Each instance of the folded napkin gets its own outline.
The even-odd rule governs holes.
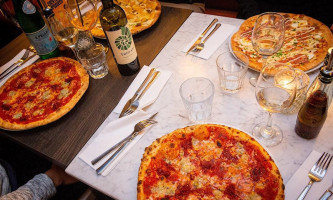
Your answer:
[[[112,153],[111,153],[95,165],[91,165],[91,161],[111,147],[119,142],[126,137],[131,134],[134,129],[135,124],[142,120],[146,119],[150,117],[150,115],[141,110],[140,110],[128,116],[125,116],[110,123],[104,128],[101,132],[91,143],[79,156],[80,160],[81,159],[89,165],[96,170],[100,166],[110,157],[111,157]],[[113,161],[108,167],[102,174],[102,176],[106,176],[128,152],[139,140],[143,135],[143,134],[147,134],[148,128],[146,128],[143,132],[134,138],[122,151]]]
[[[229,35],[235,31],[233,30],[237,27],[227,24],[225,24],[221,23],[221,27],[205,42],[204,46],[205,46],[203,50],[199,53],[189,52],[193,55],[207,60],[220,46],[229,36]],[[195,42],[204,30],[206,26],[191,42],[184,47],[183,52],[187,52],[190,48]],[[211,27],[211,28],[204,37],[202,41],[203,41],[206,36],[214,29],[215,25]]]
[[[139,109],[141,109],[155,102],[159,94],[168,80],[171,76],[172,72],[164,70],[156,70],[161,72],[160,73],[156,80],[146,92],[140,100]],[[112,112],[120,114],[127,101],[133,96],[152,68],[147,66],[144,66],[134,80],[119,102],[118,104]]]
[[[0,82],[0,86],[4,84],[11,76],[19,71],[24,68],[35,62],[39,57],[40,56],[36,55],[24,64],[13,71],[5,78]],[[25,49],[22,50],[22,51],[17,54],[14,58],[2,66],[0,68],[0,74],[2,73],[14,63],[22,57],[25,52]],[[30,52],[29,56],[32,56],[33,54],[33,52]]]
[[[286,197],[285,199],[287,200],[291,200],[296,199],[301,193],[310,180],[308,177],[308,173],[309,171],[313,166],[322,154],[316,151],[312,151],[310,155],[308,157],[291,178],[286,185],[285,193]],[[326,190],[332,185],[333,173],[333,163],[331,163],[324,178],[321,182],[315,182],[312,186],[310,190],[305,198],[305,200],[310,200],[319,199]]]

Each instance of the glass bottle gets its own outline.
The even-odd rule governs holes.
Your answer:
[[[119,71],[123,76],[127,76],[132,75],[139,71],[140,67],[137,54],[132,35],[127,25],[127,20],[126,15],[123,9],[119,5],[114,4],[112,0],[102,0],[103,8],[100,13],[100,21],[103,29],[116,62]]]
[[[305,102],[300,109],[298,115],[295,128],[295,132],[302,138],[311,139],[317,137],[325,121],[327,116],[327,112],[332,99],[332,79],[333,81],[332,60],[333,54],[331,54],[329,60],[328,64],[323,66],[320,70],[320,72],[310,87],[307,93],[307,98]]]
[[[16,17],[22,29],[36,50],[41,59],[47,59],[53,57],[59,56],[59,52],[58,45],[54,37],[45,23],[41,15],[38,11],[36,7],[28,0],[13,0],[13,4],[15,9]]]

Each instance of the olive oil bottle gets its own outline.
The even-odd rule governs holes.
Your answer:
[[[100,18],[101,24],[109,44],[110,49],[111,49],[119,71],[123,76],[127,76],[132,75],[139,71],[140,67],[137,54],[132,35],[127,25],[127,20],[126,15],[123,9],[119,5],[114,4],[112,0],[102,0],[103,8],[100,13]]]

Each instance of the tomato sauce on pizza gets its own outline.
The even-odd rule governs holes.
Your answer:
[[[170,200],[183,199],[284,199],[284,188],[281,176],[277,167],[266,151],[252,138],[239,130],[221,125],[206,124],[187,127],[176,130],[169,134],[158,139],[150,146],[146,148],[140,167],[138,181],[138,199],[166,199]]]
[[[0,127],[5,129],[14,130],[22,130],[39,126],[49,123],[59,118],[68,112],[74,106],[84,93],[88,86],[89,82],[89,77],[86,72],[78,62],[68,58],[61,57],[43,61],[29,66],[23,69],[19,72],[11,77],[0,89]]]

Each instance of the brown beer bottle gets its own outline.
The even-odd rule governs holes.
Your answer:
[[[328,64],[323,66],[320,70],[320,72],[310,87],[307,93],[307,98],[305,102],[300,109],[298,115],[295,128],[295,132],[302,138],[311,139],[317,137],[326,119],[327,115],[328,108],[331,102],[332,96],[332,84],[333,77],[332,64],[332,60],[333,54],[331,54]]]

